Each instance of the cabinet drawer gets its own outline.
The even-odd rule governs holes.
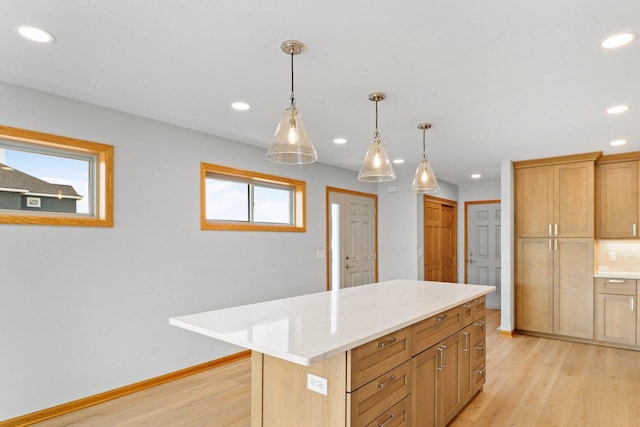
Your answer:
[[[476,391],[478,390],[484,385],[485,381],[485,367],[483,364],[482,366],[475,368],[474,371],[473,376],[474,380],[474,390]]]
[[[352,427],[359,426],[366,426],[402,399],[410,394],[411,390],[411,361],[408,361],[400,366],[384,374],[353,392],[347,394],[347,403]]]
[[[473,320],[475,301],[470,301],[468,302],[463,304],[462,307],[462,318],[463,326],[468,326]]]
[[[411,328],[408,327],[355,348],[350,351],[347,358],[348,368],[347,372],[351,372],[350,380],[347,385],[347,391],[351,392],[386,372],[411,358]]]
[[[485,364],[486,354],[486,343],[484,339],[482,341],[474,345],[472,349],[472,356],[474,361],[473,364],[474,369],[479,367]]]
[[[486,322],[485,318],[481,318],[473,323],[474,326],[472,335],[473,339],[473,345],[477,344],[485,339],[486,331]]]
[[[413,334],[413,356],[434,345],[463,328],[462,316],[463,306],[461,305],[426,319],[412,326]]]
[[[482,297],[478,298],[473,301],[474,304],[473,309],[473,320],[476,321],[486,316],[486,308],[485,306],[486,300],[485,296]]]
[[[624,279],[618,279],[596,278],[596,293],[602,293],[624,295],[635,295],[636,291],[636,280]]]
[[[368,427],[411,427],[411,396],[406,397],[371,423],[366,425]]]

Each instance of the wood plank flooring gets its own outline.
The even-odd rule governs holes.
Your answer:
[[[487,381],[483,390],[452,423],[450,427],[483,426],[565,426],[640,427],[640,352],[528,336],[504,337],[498,335],[499,310],[487,310]],[[51,420],[37,425],[54,427],[63,426],[219,426],[248,427],[250,423],[250,361],[247,359],[217,368]]]

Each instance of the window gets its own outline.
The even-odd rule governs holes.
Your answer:
[[[301,181],[205,163],[201,163],[201,229],[230,230],[285,231],[305,232],[305,183]]]
[[[0,223],[87,226],[113,226],[113,146],[8,127],[0,126]]]

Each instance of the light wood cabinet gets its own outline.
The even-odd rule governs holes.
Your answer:
[[[517,237],[594,237],[595,196],[595,155],[591,155],[592,159],[567,163],[532,166],[532,162],[520,162],[515,165],[515,231]],[[589,156],[576,157],[582,159]]]
[[[415,426],[433,427],[446,426],[480,389],[484,383],[485,349],[485,317],[464,316],[465,311],[463,305],[464,327],[446,338],[416,355],[412,359],[413,374],[412,397],[412,418]],[[478,315],[484,313],[485,297],[474,300],[468,309],[475,307]]]
[[[525,331],[548,333],[579,338],[593,339],[593,238],[521,238],[517,240],[516,257],[516,328]]]
[[[640,179],[638,172],[640,161],[612,161],[619,159],[619,156],[605,156],[602,163],[598,164],[596,169],[598,186],[597,197],[597,211],[598,215],[597,228],[597,237],[604,239],[617,239],[638,238],[640,234],[640,205],[639,201]]]
[[[633,345],[640,343],[637,339],[638,329],[636,281],[632,280],[596,278],[595,282],[596,286],[596,340],[618,344]]]

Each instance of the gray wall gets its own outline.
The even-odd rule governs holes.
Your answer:
[[[167,319],[173,316],[325,290],[325,261],[316,261],[316,251],[325,249],[325,186],[332,186],[375,194],[377,185],[357,183],[356,173],[320,164],[298,167],[276,165],[264,160],[266,150],[119,112],[0,82],[0,124],[115,145],[115,227],[107,228],[0,225],[0,421],[109,390],[217,358],[242,349],[170,326]],[[305,180],[307,184],[307,233],[200,231],[199,220],[199,166],[201,161]],[[158,205],[158,199],[172,202]]]

